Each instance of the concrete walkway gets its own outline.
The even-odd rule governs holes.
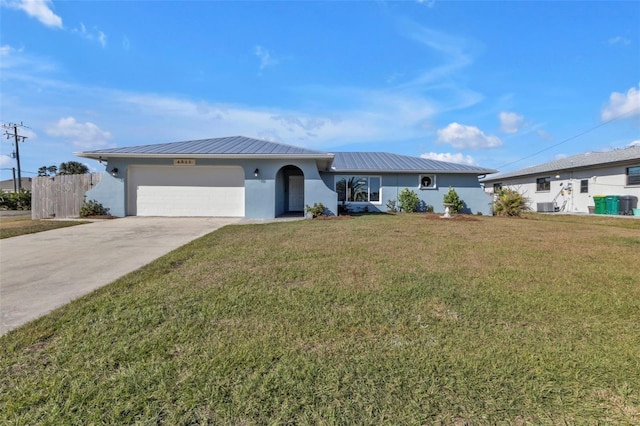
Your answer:
[[[120,277],[193,240],[228,224],[240,223],[244,219],[234,218],[161,218],[127,217],[118,219],[97,221],[92,223],[0,240],[0,335],[111,282]]]

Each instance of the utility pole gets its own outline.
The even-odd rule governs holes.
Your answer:
[[[17,185],[17,189],[18,193],[22,188],[21,175],[20,159],[19,154],[19,141],[25,142],[24,141],[27,137],[18,134],[18,127],[27,127],[21,122],[20,124],[12,123],[1,125],[5,130],[4,135],[9,139],[13,136],[15,143],[15,156],[17,163],[17,170],[18,176]],[[13,134],[8,131],[13,128]],[[14,176],[14,181],[15,183],[15,174]],[[16,187],[14,182],[14,188]]]

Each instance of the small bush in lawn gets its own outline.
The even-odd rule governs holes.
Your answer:
[[[105,207],[100,203],[94,200],[88,200],[90,201],[85,201],[83,205],[80,210],[80,217],[99,216],[104,216],[109,215],[110,209]]]
[[[306,205],[306,211],[312,213],[313,217],[316,218],[314,217],[322,216],[324,213],[325,208],[323,204],[321,203],[315,203],[312,207],[308,205]]]
[[[420,200],[416,192],[407,188],[402,190],[398,196],[398,204],[401,211],[408,212],[413,212],[417,211]]]
[[[502,188],[498,193],[493,206],[495,214],[499,216],[520,216],[521,214],[530,210],[527,204],[529,200],[517,191],[507,188]]]
[[[449,188],[448,193],[444,195],[444,203],[451,204],[450,209],[451,213],[455,214],[461,211],[464,207],[464,203],[459,197],[457,193],[454,188]]]

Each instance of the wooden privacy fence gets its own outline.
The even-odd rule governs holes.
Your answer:
[[[51,176],[35,177],[32,181],[32,219],[64,218],[77,217],[84,202],[86,192],[100,182],[103,174],[96,173],[92,174],[86,174]]]

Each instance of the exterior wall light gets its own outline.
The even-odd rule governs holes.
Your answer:
[[[254,171],[254,176],[257,177],[258,177],[259,173],[259,169],[257,167]]]
[[[117,177],[118,173],[118,168],[113,168],[110,172],[113,177]]]

